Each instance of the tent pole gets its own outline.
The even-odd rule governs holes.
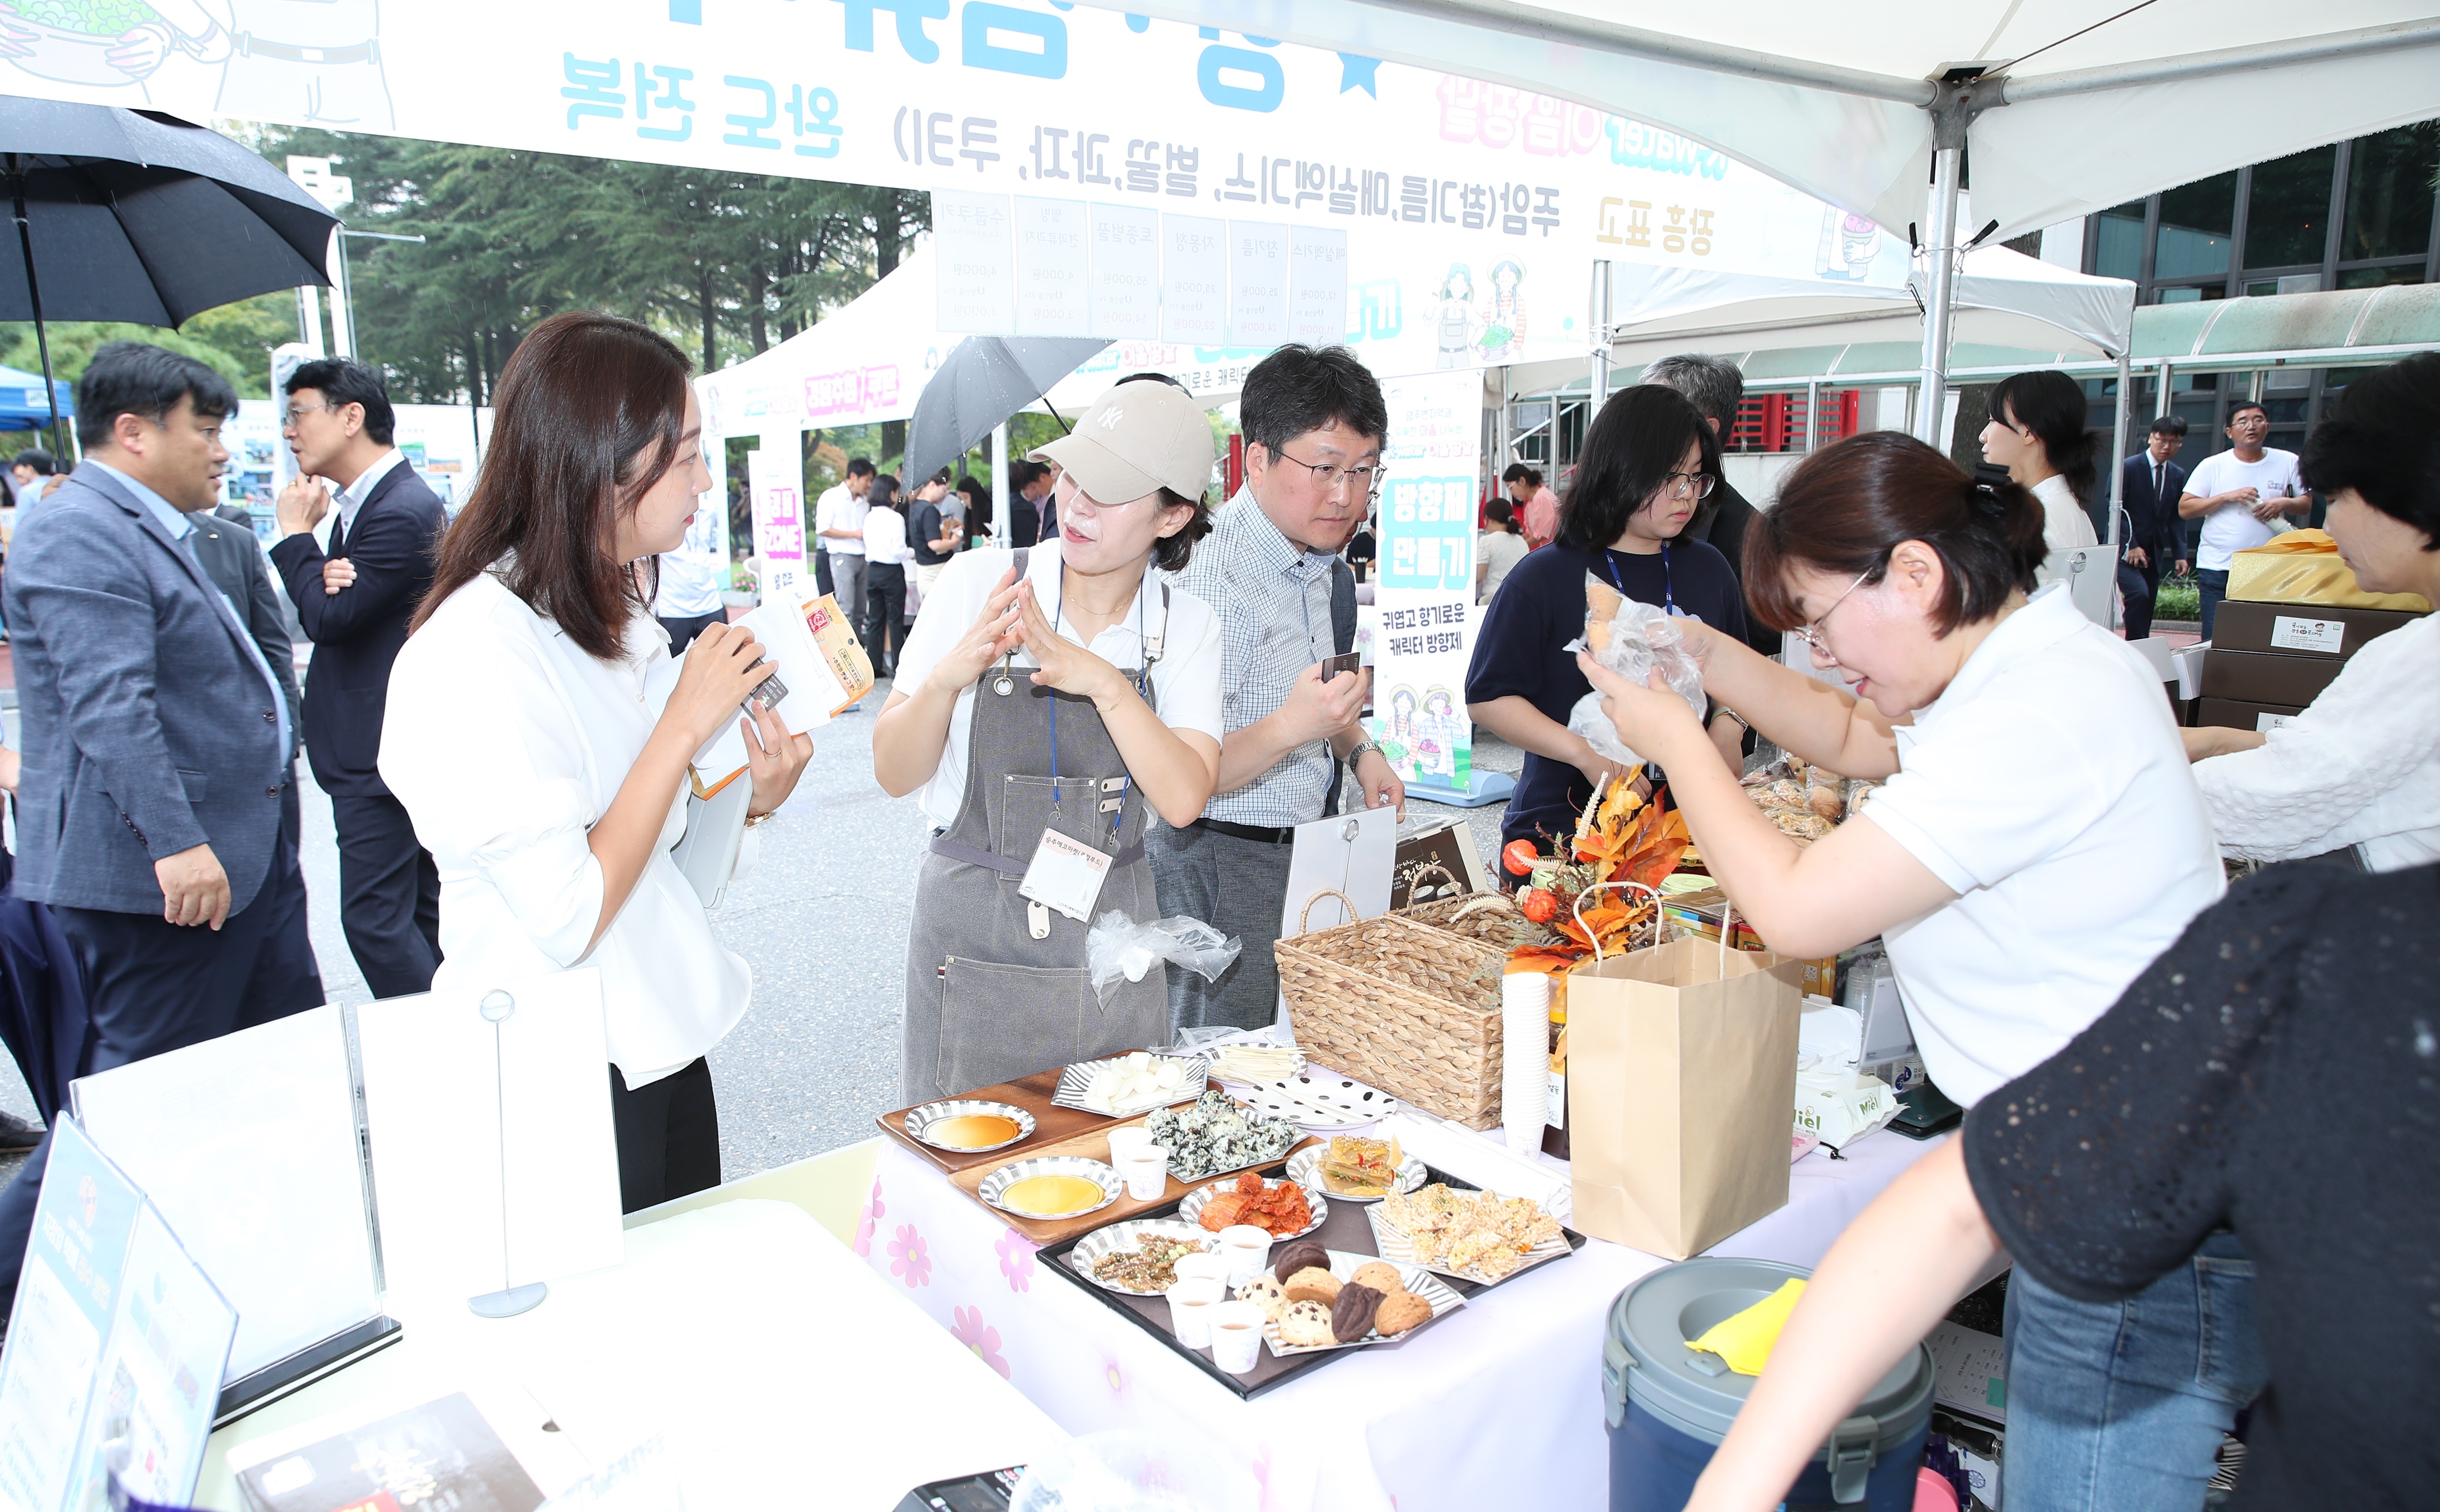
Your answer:
[[[1596,344],[1591,354],[1590,387],[1593,413],[1597,416],[1607,399],[1611,365],[1612,339],[1610,329],[1612,310],[1612,281],[1610,261],[1597,258],[1593,264],[1594,284],[1592,289],[1591,314]]]
[[[2120,524],[2124,502],[2124,458],[2128,436],[2131,409],[2131,361],[2129,353],[2122,352],[2118,359],[2117,393],[2110,456],[2108,527],[2104,543],[2115,548],[2121,545]]]
[[[1929,277],[1914,433],[1917,438],[1946,450],[1941,432],[1945,409],[1954,288],[1954,249],[1963,152],[1963,145],[1935,149],[1926,242]]]
[[[1006,421],[994,425],[991,435],[992,500],[993,507],[994,534],[1005,540],[1011,519],[1007,483],[1008,466],[1008,434]]]

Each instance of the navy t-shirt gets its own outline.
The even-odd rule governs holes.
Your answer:
[[[1589,572],[1614,583],[1630,598],[1656,606],[1670,605],[1737,639],[1747,631],[1742,592],[1725,556],[1706,543],[1672,542],[1666,555],[1581,551],[1555,543],[1531,551],[1516,565],[1486,611],[1469,667],[1465,695],[1469,704],[1517,695],[1563,727],[1590,686],[1566,646],[1583,635],[1588,607],[1583,582]],[[1502,841],[1569,833],[1591,795],[1590,785],[1575,766],[1528,752],[1516,788],[1503,817]]]
[[[950,560],[950,554],[933,551],[929,543],[941,536],[944,517],[960,517],[962,513],[945,499],[919,505],[909,521],[908,537],[914,561],[919,565],[931,566],[942,564]]]

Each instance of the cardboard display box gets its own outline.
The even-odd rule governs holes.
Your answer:
[[[2198,727],[2225,727],[2267,733],[2301,714],[2301,706],[2206,697],[2198,701],[2193,723]]]
[[[2250,701],[2301,707],[2309,704],[2342,671],[2344,661],[2335,656],[2307,656],[2226,649],[2216,643],[2204,660],[2200,692],[2205,699]]]
[[[2215,627],[2214,648],[2224,651],[2268,653],[2337,661],[2351,657],[2369,640],[2410,624],[2421,616],[2397,611],[2228,600],[2222,602]]]

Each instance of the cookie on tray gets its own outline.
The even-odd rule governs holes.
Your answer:
[[[1314,1301],[1297,1301],[1289,1305],[1279,1319],[1278,1325],[1282,1343],[1293,1346],[1329,1345],[1337,1342],[1333,1331],[1330,1307]]]
[[[1360,1266],[1355,1271],[1351,1279],[1354,1283],[1368,1287],[1386,1295],[1406,1290],[1401,1274],[1395,1266],[1386,1261],[1374,1260]]]
[[[1237,1300],[1251,1303],[1261,1308],[1266,1321],[1277,1322],[1289,1304],[1283,1284],[1276,1278],[1266,1273],[1257,1276],[1241,1287],[1236,1293]]]
[[[1309,1267],[1290,1274],[1283,1286],[1284,1294],[1291,1303],[1305,1301],[1315,1302],[1326,1308],[1337,1302],[1342,1285],[1329,1271],[1316,1267]]]
[[[1372,1320],[1373,1330],[1386,1337],[1400,1335],[1432,1317],[1431,1304],[1414,1293],[1402,1290],[1385,1295],[1375,1310]]]

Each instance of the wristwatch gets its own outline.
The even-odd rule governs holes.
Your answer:
[[[1353,771],[1365,754],[1381,752],[1382,748],[1378,742],[1368,738],[1353,748],[1345,759],[1349,769]]]
[[[1750,730],[1752,727],[1749,722],[1734,710],[1724,704],[1715,704],[1713,711],[1714,716],[1725,716],[1733,720],[1744,730]]]

